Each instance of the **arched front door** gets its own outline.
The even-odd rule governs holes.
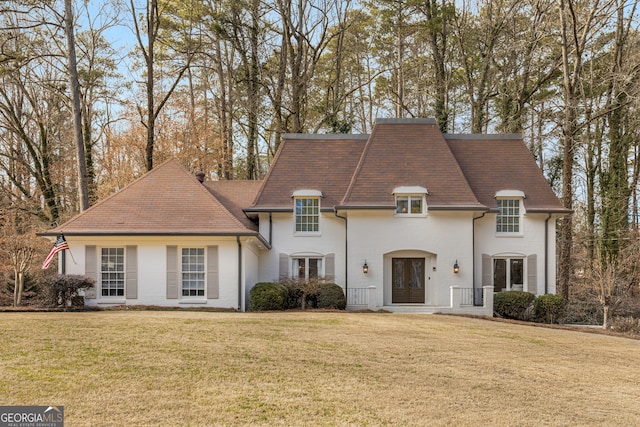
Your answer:
[[[392,303],[425,303],[425,258],[392,258]]]

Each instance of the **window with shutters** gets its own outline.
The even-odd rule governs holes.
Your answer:
[[[524,267],[524,258],[493,258],[493,271],[494,291],[497,292],[508,290],[514,290],[523,291],[525,274]]]
[[[102,248],[100,259],[100,288],[102,297],[124,297],[125,291],[125,265],[124,248]]]
[[[312,257],[292,257],[293,267],[294,279],[305,280],[313,280],[324,276],[322,258]]]
[[[205,252],[204,248],[182,248],[181,253],[181,293],[182,297],[201,297],[205,296]]]

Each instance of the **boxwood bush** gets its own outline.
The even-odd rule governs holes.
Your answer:
[[[280,282],[288,291],[284,309],[301,309],[312,308],[341,309],[346,309],[346,300],[344,292],[340,286],[334,283],[325,282],[322,280],[312,280],[308,281],[288,279]]]
[[[564,317],[565,309],[565,303],[562,296],[551,294],[545,294],[537,297],[534,302],[534,312],[536,321],[546,323],[558,323]]]
[[[317,308],[334,309],[344,310],[346,307],[346,298],[343,289],[338,285],[334,283],[322,283],[319,288],[319,290],[316,298]]]
[[[249,299],[249,307],[250,311],[281,310],[285,308],[288,295],[288,290],[283,284],[271,282],[262,282],[257,284],[250,290]]]
[[[519,320],[528,320],[531,306],[536,297],[533,293],[521,291],[503,291],[495,294],[494,299],[494,312],[500,317]]]

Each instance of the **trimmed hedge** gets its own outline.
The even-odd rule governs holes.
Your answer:
[[[320,286],[319,291],[316,298],[317,308],[334,309],[344,310],[346,307],[346,298],[343,289],[338,285],[334,283],[322,283]]]
[[[528,320],[529,316],[530,308],[536,297],[533,293],[521,291],[503,291],[495,294],[494,299],[494,312],[499,316],[505,318],[519,320]]]
[[[249,298],[249,311],[284,310],[288,295],[288,291],[286,287],[280,283],[266,282],[257,283],[250,291]]]
[[[338,285],[334,283],[329,283],[318,280],[307,281],[291,280],[286,280],[281,282],[269,282],[259,283],[254,286],[250,292],[249,307],[250,311],[265,310],[302,309],[311,308],[334,309],[344,310],[346,307],[346,298],[343,289]]]
[[[541,295],[536,298],[533,304],[535,317],[537,321],[545,323],[558,323],[564,317],[565,311],[565,302],[561,295],[548,294]]]

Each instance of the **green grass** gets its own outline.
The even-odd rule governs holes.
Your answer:
[[[237,313],[116,311],[79,313],[5,313],[0,315],[0,405],[64,405],[66,426],[210,426],[214,425],[317,426],[403,426],[420,425],[443,426],[640,425],[640,341],[623,338],[449,316],[319,312]]]

